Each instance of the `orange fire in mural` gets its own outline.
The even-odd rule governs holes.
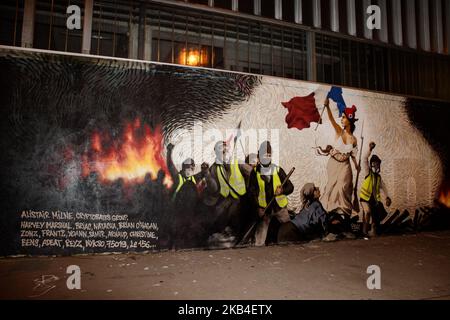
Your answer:
[[[448,190],[440,192],[439,201],[441,203],[447,207],[450,208],[450,189],[448,189]]]
[[[160,125],[153,130],[145,123],[142,127],[140,119],[136,119],[134,122],[126,124],[122,136],[118,139],[113,139],[107,134],[102,134],[98,132],[93,133],[90,143],[91,150],[83,156],[82,174],[85,177],[93,172],[98,173],[101,182],[106,183],[121,179],[126,183],[142,183],[147,174],[151,174],[152,180],[156,180],[158,172],[161,170],[166,174],[163,183],[169,189],[173,183],[168,170],[166,162],[162,155],[162,147],[163,137]]]

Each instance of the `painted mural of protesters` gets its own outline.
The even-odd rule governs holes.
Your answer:
[[[360,201],[363,212],[363,235],[372,237],[376,236],[379,228],[380,222],[386,217],[387,213],[381,201],[381,192],[383,192],[386,199],[386,205],[388,208],[391,204],[391,200],[388,194],[387,188],[380,174],[381,168],[381,159],[376,155],[370,156],[376,145],[373,141],[369,145],[369,149],[364,156],[364,171],[366,175],[365,179],[362,184],[360,192]]]
[[[289,213],[287,208],[288,202],[287,196],[294,191],[294,187],[289,179],[282,188],[281,186],[287,175],[282,168],[272,163],[272,148],[270,142],[266,141],[260,145],[258,153],[259,163],[252,172],[250,177],[249,190],[253,200],[257,209],[258,215],[261,220],[256,227],[255,236],[255,246],[264,246],[268,237],[269,226],[272,220],[275,224],[281,224],[290,221]],[[269,203],[275,195],[275,199],[269,207],[267,207]],[[278,234],[278,228],[274,226],[274,234]]]
[[[294,218],[290,221],[281,225],[278,235],[278,242],[293,242],[313,240],[314,239],[323,237],[327,232],[328,216],[319,200],[320,196],[320,189],[312,183],[308,183],[301,189],[301,195],[302,203],[301,208]]]
[[[331,212],[335,212],[346,215],[350,217],[352,212],[353,176],[350,158],[358,172],[360,169],[356,159],[358,149],[357,146],[357,138],[352,134],[355,130],[356,116],[357,107],[345,108],[344,112],[341,119],[341,127],[335,120],[329,106],[329,99],[327,98],[324,103],[327,110],[328,116],[336,133],[337,139],[334,145],[326,150],[329,157],[327,168],[327,182],[324,193],[320,199],[326,211]]]
[[[234,243],[240,228],[241,212],[241,202],[247,191],[245,180],[245,172],[250,171],[245,164],[239,164],[238,159],[231,156],[232,153],[225,141],[218,141],[214,147],[215,157],[215,161],[210,167],[205,176],[206,185],[202,197],[203,204],[207,207],[207,212],[209,212],[211,221],[210,225],[211,243],[220,242]]]

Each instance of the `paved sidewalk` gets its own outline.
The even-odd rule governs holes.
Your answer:
[[[100,255],[65,257],[9,258],[0,259],[0,298],[5,299],[450,299],[450,231],[421,233],[416,235],[389,236],[368,240],[339,241],[330,243],[314,242],[302,245],[277,246],[260,248],[174,252],[143,254]],[[68,290],[66,286],[66,268],[70,265],[78,265],[81,269],[81,290]],[[369,276],[366,272],[368,265],[378,265],[381,269],[381,290],[367,290],[366,281]],[[44,274],[46,283],[41,281]]]

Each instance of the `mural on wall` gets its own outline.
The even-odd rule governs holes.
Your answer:
[[[307,240],[320,237],[374,236],[383,232],[383,221],[417,219],[418,210],[446,210],[450,206],[449,127],[442,119],[450,119],[450,104],[269,77],[140,62],[11,50],[3,47],[0,52],[1,124],[0,182],[2,191],[0,235],[0,254],[64,254],[197,248],[220,248],[251,244],[260,246],[271,243]]]

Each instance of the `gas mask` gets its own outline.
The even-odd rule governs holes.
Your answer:
[[[226,149],[223,154],[222,160],[223,162],[223,164],[229,164],[230,162],[231,157],[229,153],[228,153]]]
[[[266,167],[270,166],[271,162],[271,154],[266,153],[266,154],[261,155],[259,159],[260,159],[260,162],[262,166]]]
[[[192,168],[187,168],[186,170],[185,168],[185,173],[186,177],[190,177],[194,175],[194,169]]]
[[[216,163],[222,164],[226,164],[230,162],[230,155],[228,151],[227,145],[224,143],[220,142],[216,144],[215,149],[216,159]]]
[[[373,173],[379,174],[380,172],[380,165],[376,164],[372,164],[371,169]]]

